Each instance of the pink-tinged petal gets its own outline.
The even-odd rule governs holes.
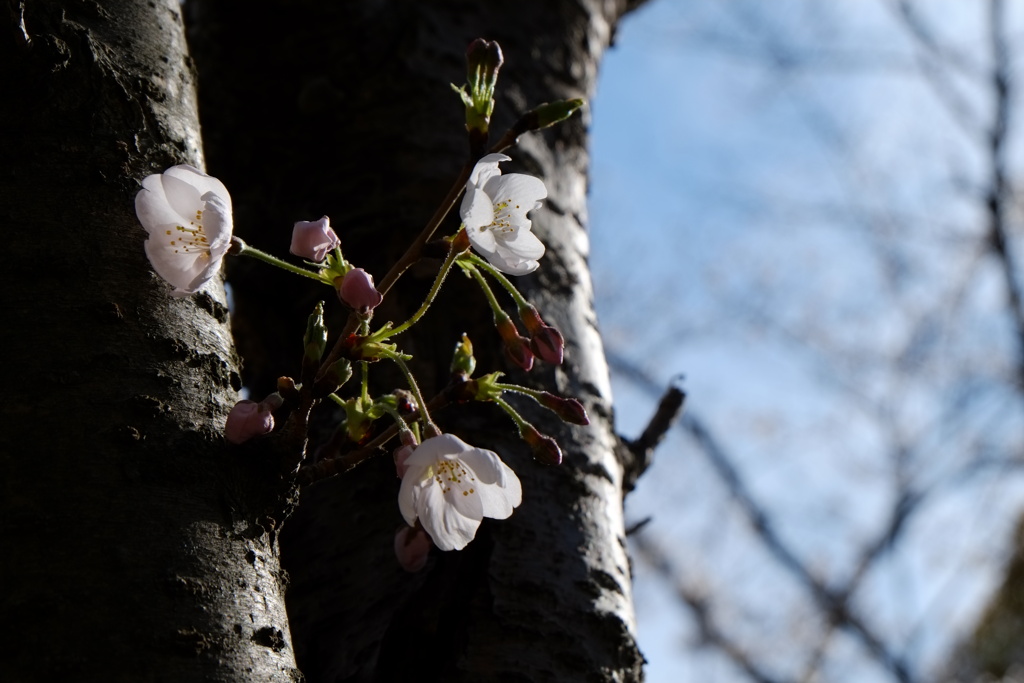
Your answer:
[[[181,180],[196,189],[201,196],[211,192],[225,199],[228,214],[233,212],[229,193],[226,187],[219,179],[208,175],[189,165],[180,165],[169,168],[164,172],[163,176]]]
[[[412,468],[408,468],[402,479],[398,500],[399,508],[404,520],[411,526],[415,524],[418,517],[415,505],[414,496],[414,489],[421,484],[421,477],[414,474],[410,475]],[[419,468],[420,475],[422,475],[423,469]]]
[[[230,200],[216,194],[206,193],[202,198],[204,205],[202,219],[203,227],[212,252],[224,244],[224,251],[230,243],[233,230],[233,218],[231,212]]]
[[[396,473],[399,478],[403,478],[406,472],[409,468],[407,462],[414,451],[414,446],[410,445],[403,445],[394,450],[393,457],[396,468]]]
[[[329,219],[326,215],[316,221],[299,221],[294,224],[290,249],[291,253],[311,261],[318,262],[323,261],[329,252],[340,245],[340,241],[335,232],[329,227]]]

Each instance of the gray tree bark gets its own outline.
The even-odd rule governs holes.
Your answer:
[[[535,464],[505,417],[486,406],[458,407],[441,416],[442,426],[501,454],[524,481],[524,502],[510,520],[486,524],[466,552],[436,554],[421,574],[404,574],[393,558],[397,484],[388,456],[375,459],[349,475],[310,486],[290,520],[295,488],[258,449],[228,449],[221,438],[224,417],[241,385],[222,288],[175,300],[145,260],[132,202],[142,177],[177,163],[202,164],[192,75],[177,1],[114,0],[101,4],[5,1],[0,80],[8,96],[0,106],[0,204],[7,236],[3,310],[10,363],[0,442],[6,484],[1,506],[3,610],[11,636],[4,680],[200,681],[371,680],[640,680],[642,659],[636,647],[622,519],[624,464],[616,455],[607,378],[586,265],[586,131],[583,119],[522,141],[506,168],[543,176],[551,193],[534,227],[549,248],[541,270],[519,283],[568,341],[564,366],[535,368],[529,376],[505,366],[483,299],[468,283],[453,277],[429,318],[402,339],[429,394],[444,383],[451,347],[464,330],[476,341],[481,368],[504,368],[513,379],[581,397],[594,423],[579,429],[523,407],[531,421],[561,442],[567,461],[556,469]],[[500,130],[536,102],[593,95],[597,63],[626,4],[594,1],[539,3],[204,3],[194,0],[210,171],[225,181],[235,200],[237,233],[256,246],[283,253],[293,220],[329,214],[340,230],[348,258],[380,276],[429,216],[466,157],[460,104],[447,86],[464,78],[463,48],[476,36],[498,39],[507,53],[494,129]],[[258,264],[235,264],[229,273],[238,305],[233,328],[247,361],[247,382],[257,394],[270,390],[277,375],[297,375],[304,323],[317,293]],[[400,320],[419,303],[437,263],[412,268],[377,318]],[[400,378],[374,369],[382,387],[400,385]],[[286,620],[282,563],[291,577]],[[331,329],[342,327],[336,306]]]
[[[283,562],[291,578],[287,601],[299,664],[310,681],[373,680],[640,680],[642,659],[637,649],[622,518],[623,464],[616,456],[606,367],[592,304],[586,225],[587,148],[586,119],[577,117],[565,125],[523,138],[506,169],[541,175],[550,190],[544,210],[535,212],[535,230],[549,248],[539,271],[517,281],[569,342],[563,367],[540,366],[527,376],[504,363],[486,304],[470,283],[454,276],[426,319],[401,339],[401,348],[415,355],[427,395],[445,383],[451,350],[463,330],[474,340],[481,369],[504,369],[513,380],[579,396],[587,404],[594,424],[572,429],[527,407],[528,417],[562,444],[567,458],[559,468],[542,467],[532,460],[505,416],[483,405],[445,412],[443,425],[469,442],[498,451],[523,480],[524,502],[508,522],[485,523],[476,541],[460,553],[436,553],[424,573],[405,575],[393,560],[392,536],[401,523],[395,501],[398,485],[389,456],[378,458],[346,476],[308,487],[282,535]],[[593,96],[598,62],[626,5],[620,2],[382,2],[368,3],[196,2],[193,43],[200,69],[203,121],[211,164],[234,192],[239,235],[258,248],[284,249],[292,221],[330,215],[348,258],[380,278],[431,214],[467,157],[461,105],[448,86],[464,82],[464,47],[477,36],[499,41],[506,56],[493,128],[498,134],[530,106],[556,99]],[[315,299],[303,284],[240,263],[228,275],[237,295],[236,329],[246,362],[246,380],[259,395],[271,389],[275,376],[296,373],[301,347],[297,339]],[[376,317],[399,321],[418,305],[439,263],[411,269]],[[459,223],[455,216],[441,230],[449,235]],[[245,14],[245,31],[235,24]]]
[[[0,502],[6,681],[289,681],[299,678],[289,641],[274,520],[281,520],[287,489],[224,447],[220,429],[240,383],[222,286],[188,299],[171,299],[169,286],[152,273],[142,250],[145,233],[134,215],[133,199],[142,177],[180,162],[202,166],[194,87],[178,0],[113,0],[103,3],[5,2],[0,50],[0,159],[0,203],[5,239],[2,279],[6,386],[0,440],[4,487]]]

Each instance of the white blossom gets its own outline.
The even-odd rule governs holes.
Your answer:
[[[153,269],[163,278],[175,286],[173,296],[185,296],[197,291],[218,272],[222,260],[230,244],[232,233],[232,209],[230,195],[221,181],[187,165],[177,165],[162,173],[149,176],[142,181],[142,189],[136,196],[136,212],[140,222],[149,234],[144,246]]]
[[[502,175],[498,163],[511,159],[503,154],[491,154],[482,158],[475,166],[467,183],[465,196],[459,211],[472,246],[497,269],[512,275],[522,275],[538,269],[538,260],[545,252],[544,244],[531,232],[531,222],[527,217],[528,212],[541,206],[540,200],[548,195],[541,179],[523,174]]]
[[[444,434],[426,440],[407,458],[399,496],[399,507],[406,522],[412,527],[418,521],[441,550],[461,550],[472,540],[483,518],[506,519],[522,501],[521,484],[516,475],[494,452],[470,446],[454,435]]]

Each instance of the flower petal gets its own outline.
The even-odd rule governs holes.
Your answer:
[[[498,153],[486,155],[479,160],[474,167],[470,175],[468,183],[477,187],[481,187],[487,183],[491,178],[500,176],[501,172],[497,165],[501,162],[509,161],[511,157]]]
[[[212,252],[216,252],[220,246],[224,245],[225,251],[230,242],[233,230],[233,222],[230,199],[214,193],[208,192],[201,197],[205,204],[203,211],[203,227]],[[223,251],[220,255],[214,254],[219,257],[223,255]]]
[[[537,207],[539,200],[547,198],[547,191],[543,181],[533,176],[512,173],[507,175],[491,178],[483,188],[486,193],[492,198],[495,205],[507,202],[509,214],[524,221],[527,212]]]
[[[478,232],[480,228],[490,226],[495,220],[493,201],[485,192],[476,188],[468,188],[460,209],[460,214],[467,230],[470,234]]]
[[[521,229],[507,234],[507,238],[501,240],[502,246],[512,252],[515,256],[525,260],[535,260],[540,258],[545,252],[545,246],[529,229]]]
[[[208,175],[189,165],[177,165],[166,170],[162,176],[181,180],[197,190],[200,196],[211,192],[224,199],[228,215],[232,214],[232,206],[229,192],[226,187],[219,179]]]
[[[440,549],[445,550],[461,550],[473,539],[482,519],[482,507],[475,497],[476,503],[469,509],[463,508],[466,512],[477,513],[472,516],[468,516],[455,506],[447,502],[440,486],[432,485],[413,490],[416,509],[420,512],[419,521]]]

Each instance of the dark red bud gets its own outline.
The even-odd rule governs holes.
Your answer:
[[[519,337],[519,342],[513,345],[506,344],[505,349],[506,355],[512,362],[528,372],[532,369],[534,361],[534,355],[531,351],[525,338]]]
[[[527,424],[521,430],[522,437],[530,447],[533,452],[535,459],[544,464],[551,465],[559,465],[562,461],[562,453],[556,441],[550,437],[542,434],[531,425]]]
[[[526,371],[533,369],[534,355],[530,348],[530,342],[519,334],[515,325],[507,315],[495,321],[499,334],[504,341],[506,354],[511,361]]]
[[[559,331],[553,327],[545,325],[534,333],[530,341],[530,347],[534,354],[546,362],[556,365],[563,363],[564,351],[564,339]]]
[[[590,424],[588,415],[584,407],[581,402],[574,398],[566,398],[557,396],[546,392],[542,392],[538,400],[540,404],[553,412],[564,421],[573,424],[585,426]]]
[[[530,304],[526,304],[518,309],[519,316],[528,332],[532,335],[536,334],[540,329],[546,325],[536,308]]]

